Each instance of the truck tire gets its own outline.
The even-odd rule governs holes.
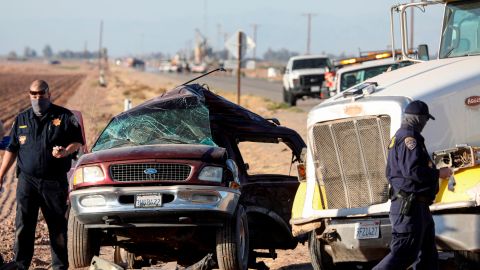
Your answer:
[[[100,248],[100,239],[94,236],[95,231],[84,228],[84,224],[78,221],[78,220],[70,210],[68,221],[67,243],[68,255],[68,259],[70,267],[75,268],[80,268],[89,266],[94,255],[98,255]]]
[[[293,93],[289,92],[288,93],[288,105],[292,106],[296,106],[297,99],[295,95]]]
[[[455,251],[455,262],[457,269],[461,270],[478,269],[478,268],[480,264],[480,253],[473,252],[469,251]]]
[[[289,92],[285,90],[287,89],[283,88],[283,102],[285,103],[289,103]]]
[[[311,263],[314,270],[329,270],[334,269],[335,266],[331,257],[325,250],[325,244],[321,240],[316,238],[316,234],[315,231],[311,231],[309,239],[308,244],[311,259]]]
[[[224,226],[217,231],[216,240],[216,252],[218,265],[220,270],[246,270],[248,265],[249,245],[249,236],[247,216],[243,206],[239,205],[233,217],[226,220]]]

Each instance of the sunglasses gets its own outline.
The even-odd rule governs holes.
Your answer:
[[[29,90],[31,91],[29,91],[30,95],[34,96],[38,95],[42,96],[46,94],[48,90],[49,89],[42,89],[44,90],[36,91]]]

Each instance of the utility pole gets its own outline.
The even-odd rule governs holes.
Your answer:
[[[306,53],[307,55],[310,54],[311,35],[311,20],[313,16],[316,16],[316,14],[310,13],[306,13],[302,15],[305,16],[307,16],[307,44]]]
[[[413,51],[414,45],[414,9],[412,6],[411,10],[410,21],[410,49],[412,49]],[[416,2],[413,0],[411,0],[411,3]]]
[[[223,48],[222,44],[221,46],[222,32],[222,26],[221,24],[217,24],[217,50],[220,52]]]
[[[255,61],[256,57],[257,37],[257,28],[260,26],[257,24],[252,24],[253,30],[253,37],[255,45],[255,47],[253,49],[253,58]]]
[[[240,105],[241,89],[241,69],[242,53],[242,42],[243,34],[240,30],[238,33],[238,48],[237,46],[238,51],[237,71],[237,104]]]
[[[98,60],[98,64],[99,70],[100,72],[102,69],[102,45],[103,27],[103,20],[101,20],[100,25],[99,42]]]

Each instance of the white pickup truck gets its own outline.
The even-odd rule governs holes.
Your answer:
[[[480,0],[462,1],[425,1],[392,6],[391,13],[399,12],[402,32],[402,59],[420,63],[373,77],[338,94],[312,109],[308,115],[307,130],[306,173],[299,186],[293,206],[291,222],[295,235],[310,233],[309,246],[314,270],[330,269],[343,262],[364,262],[380,260],[388,251],[391,233],[391,225],[388,217],[390,205],[389,185],[385,176],[387,149],[390,139],[400,126],[405,107],[413,100],[421,100],[427,103],[437,121],[426,126],[423,135],[437,168],[450,167],[456,172],[453,178],[439,180],[440,187],[434,204],[430,206],[435,223],[436,241],[439,250],[453,252],[457,263],[456,269],[480,269],[480,126],[478,122],[480,115]],[[438,58],[423,62],[421,54],[414,60],[407,55],[406,10],[417,7],[422,9],[434,4],[443,4],[445,9]]]
[[[316,55],[305,55],[303,56],[296,56],[290,58],[287,64],[283,78],[283,101],[294,107],[298,98],[309,97],[322,98],[322,87],[326,72],[333,70],[333,66],[330,59],[326,56]]]

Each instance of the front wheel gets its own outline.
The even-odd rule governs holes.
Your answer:
[[[217,231],[216,242],[216,250],[219,269],[224,270],[246,270],[248,265],[249,243],[249,236],[247,216],[243,206],[239,205],[233,218],[227,218],[224,226]]]
[[[70,210],[68,218],[68,238],[67,242],[68,254],[68,258],[70,267],[77,268],[85,267],[89,266],[94,255],[98,255],[100,248],[100,240],[95,235],[95,231],[92,229],[86,229],[84,224],[79,221]]]
[[[315,230],[310,233],[308,244],[311,259],[311,263],[314,270],[329,270],[334,269],[334,265],[332,257],[325,251],[325,244],[321,240],[316,238]]]

